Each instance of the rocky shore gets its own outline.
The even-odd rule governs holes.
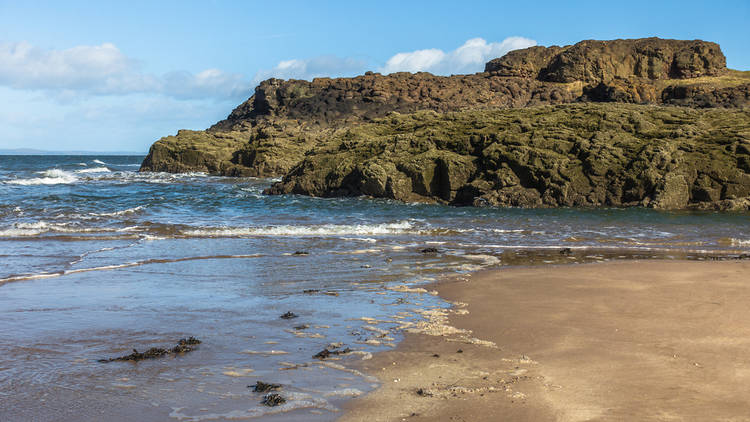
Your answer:
[[[725,57],[715,42],[648,39],[583,42],[563,47],[534,47],[514,51],[487,63],[484,72],[471,75],[437,76],[426,73],[367,74],[351,78],[318,78],[312,81],[270,79],[259,84],[254,95],[219,123],[204,131],[182,131],[154,143],[140,171],[201,172],[230,176],[284,177],[266,193],[292,193],[317,196],[365,195],[408,201],[422,201],[481,206],[644,206],[666,209],[750,210],[750,73],[727,69]]]

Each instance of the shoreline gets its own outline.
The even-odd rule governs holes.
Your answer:
[[[379,378],[380,388],[346,403],[339,421],[446,420],[578,421],[589,420],[750,420],[750,358],[745,351],[750,342],[750,313],[746,311],[750,298],[750,261],[631,260],[601,263],[496,269],[445,278],[432,286],[444,299],[458,305],[431,319],[433,335],[408,331],[396,349],[375,354],[372,359],[354,364],[361,371]]]

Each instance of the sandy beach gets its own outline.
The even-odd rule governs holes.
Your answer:
[[[340,421],[644,421],[750,421],[750,262],[629,261],[597,264],[516,268],[482,272],[448,279],[437,285],[439,295],[458,304],[446,315],[433,318],[433,325],[424,331],[442,335],[409,333],[396,350],[379,354],[361,364],[363,370],[381,378],[381,389],[351,402]]]

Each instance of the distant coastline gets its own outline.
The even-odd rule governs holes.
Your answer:
[[[120,151],[80,151],[76,150],[72,151],[52,151],[24,148],[19,148],[17,149],[0,149],[0,155],[111,155],[138,156],[146,156],[148,152]]]

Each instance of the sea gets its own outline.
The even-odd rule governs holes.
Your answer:
[[[378,387],[377,379],[356,370],[356,362],[396,346],[408,328],[424,318],[425,312],[452,306],[433,293],[430,282],[485,269],[501,270],[513,266],[578,264],[632,259],[734,259],[750,253],[750,213],[668,212],[640,208],[560,209],[480,208],[405,203],[371,198],[314,198],[294,195],[268,196],[261,193],[274,179],[216,177],[198,173],[175,174],[138,172],[143,156],[0,156],[0,421],[163,420],[188,421],[220,420],[331,421],[340,416],[342,403]],[[153,347],[170,348],[191,335],[202,342],[191,351],[139,361],[107,361]],[[275,407],[261,404],[265,394],[252,391],[256,381],[279,384],[286,402]],[[324,359],[313,358],[319,351],[347,351]]]

